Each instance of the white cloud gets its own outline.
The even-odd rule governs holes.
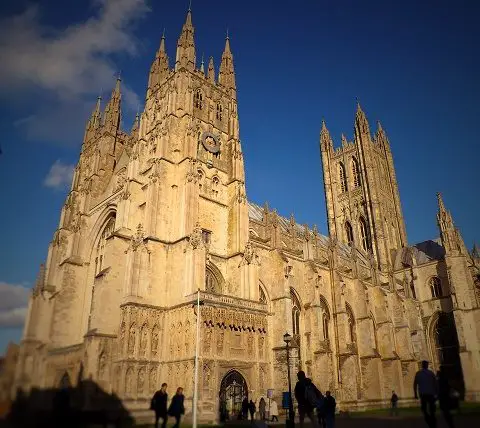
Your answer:
[[[70,164],[63,164],[60,160],[56,160],[50,169],[47,175],[44,180],[43,184],[47,187],[55,189],[62,189],[69,186],[72,182],[73,174],[75,166]]]
[[[35,138],[37,128],[41,127],[40,138],[58,135],[59,118],[70,117],[82,122],[82,127],[86,120],[85,109],[87,103],[91,108],[101,88],[111,88],[114,83],[114,74],[119,70],[112,64],[112,55],[124,54],[131,55],[137,54],[137,41],[133,33],[133,24],[142,18],[149,9],[146,4],[147,0],[94,0],[93,4],[96,8],[96,14],[83,22],[72,24],[60,31],[42,25],[39,6],[30,6],[23,13],[0,20],[0,55],[2,62],[0,69],[0,94],[7,96],[32,88],[43,91],[53,101],[34,112],[26,120],[18,119],[16,124],[28,133],[33,129],[33,135],[29,138]],[[126,85],[122,85],[124,105],[135,110],[139,103],[139,97]],[[36,95],[32,100],[32,106],[39,104]]]
[[[27,310],[28,301],[31,291],[31,289],[15,284],[11,284],[0,281],[0,327],[19,327],[23,326]]]

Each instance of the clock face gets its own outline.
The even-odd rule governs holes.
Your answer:
[[[206,150],[212,153],[218,153],[220,149],[220,145],[218,137],[217,137],[211,133],[207,132],[204,132],[201,138],[202,143],[203,145]]]

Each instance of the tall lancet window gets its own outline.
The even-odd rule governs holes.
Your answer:
[[[355,343],[356,341],[356,332],[355,319],[351,307],[347,304],[346,303],[347,323],[348,327],[349,343]]]
[[[300,334],[300,318],[301,306],[296,294],[292,289],[290,295],[291,295],[292,309],[292,330],[294,336],[299,336]]]
[[[111,216],[108,220],[97,243],[96,249],[95,266],[95,275],[99,274],[105,266],[104,267],[105,250],[106,242],[107,238],[111,235],[114,230],[115,222],[115,216]]]
[[[217,120],[222,121],[222,113],[223,109],[221,104],[219,103],[217,103],[216,108],[216,118]]]
[[[346,176],[346,172],[345,167],[341,161],[339,164],[339,175],[340,185],[340,189],[342,193],[347,191],[348,190]]]
[[[366,251],[370,250],[371,248],[369,231],[368,230],[367,224],[364,218],[360,216],[359,223],[361,240],[362,244],[362,248]]]
[[[360,185],[360,173],[358,163],[355,157],[353,157],[352,160],[352,166],[353,184],[354,188],[359,187]]]
[[[200,109],[200,110],[203,109],[203,95],[201,90],[199,89],[197,89],[194,94],[194,104],[195,108]]]
[[[348,244],[351,245],[354,241],[353,229],[349,221],[348,220],[345,224],[345,231]]]

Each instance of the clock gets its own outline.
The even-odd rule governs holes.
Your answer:
[[[219,138],[213,134],[209,132],[204,132],[201,137],[201,141],[205,149],[210,152],[215,154],[219,152],[220,150],[220,145]]]

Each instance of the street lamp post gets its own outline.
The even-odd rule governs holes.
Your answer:
[[[197,318],[196,327],[196,333],[195,356],[194,381],[193,409],[193,418],[192,424],[193,428],[197,428],[197,417],[198,395],[198,375],[199,353],[200,331],[200,306],[203,302],[200,301],[200,288],[197,291],[197,299],[196,306],[194,306],[194,310],[196,313]]]
[[[289,397],[289,416],[286,423],[287,428],[294,428],[295,424],[294,419],[295,416],[293,407],[292,390],[291,383],[290,362],[290,358],[289,354],[290,348],[290,344],[292,337],[287,331],[283,337],[286,344],[287,364],[287,375],[288,379]]]

